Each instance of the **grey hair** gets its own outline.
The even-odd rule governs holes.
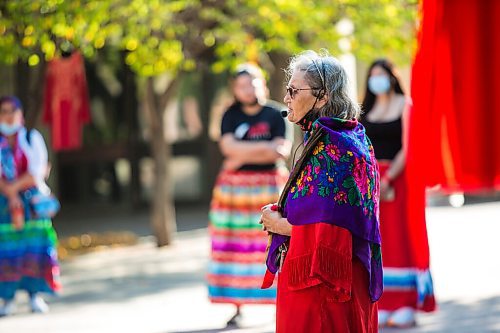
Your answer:
[[[348,86],[349,82],[345,70],[340,63],[335,57],[329,55],[326,50],[322,50],[319,54],[314,51],[309,50],[301,53],[292,58],[286,72],[290,78],[294,72],[299,71],[305,72],[305,79],[312,89],[312,95],[318,98],[322,98],[326,93],[327,99],[327,103],[318,110],[320,116],[332,117],[349,120],[356,119],[360,116],[360,106],[349,95]]]

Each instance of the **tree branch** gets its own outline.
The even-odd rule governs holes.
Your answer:
[[[158,97],[157,106],[159,107],[158,111],[162,113],[165,109],[168,103],[174,94],[176,93],[180,83],[182,75],[182,72],[181,72],[177,74],[176,78],[172,79],[168,86],[162,94]]]

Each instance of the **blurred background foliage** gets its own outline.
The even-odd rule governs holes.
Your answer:
[[[190,71],[196,69],[200,61],[208,61],[215,72],[221,72],[243,61],[260,61],[271,52],[295,53],[306,48],[327,48],[334,54],[349,49],[358,59],[369,60],[381,55],[389,57],[399,64],[408,64],[413,53],[418,1],[413,0],[250,0],[246,1],[230,0],[166,0],[17,0],[0,3],[0,61],[11,65],[19,60],[26,61],[32,66],[51,59],[60,52],[73,47],[79,48],[87,58],[93,58],[105,47],[126,52],[126,63],[137,73],[144,76],[152,76],[168,72],[174,74],[179,71]],[[337,22],[348,20],[353,26],[339,27]]]

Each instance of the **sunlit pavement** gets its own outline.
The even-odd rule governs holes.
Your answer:
[[[274,308],[270,306],[250,306],[242,309],[245,316],[242,329],[224,329],[225,323],[232,314],[232,306],[213,305],[208,302],[204,279],[209,247],[206,229],[179,232],[175,245],[168,248],[157,250],[152,239],[145,236],[137,246],[113,249],[84,255],[64,262],[62,266],[64,291],[60,298],[50,298],[51,312],[46,315],[33,315],[29,313],[26,296],[19,294],[18,299],[18,310],[15,316],[0,319],[0,333],[91,333],[131,332],[138,333],[194,332],[229,332],[246,333],[274,331]],[[428,208],[428,227],[432,258],[432,269],[440,311],[430,315],[418,316],[419,327],[404,332],[500,332],[500,202],[468,205],[461,208],[441,207]],[[400,332],[404,330],[386,329],[383,333]],[[207,221],[200,221],[201,226]]]

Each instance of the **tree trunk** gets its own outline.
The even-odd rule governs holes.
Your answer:
[[[171,182],[169,168],[171,157],[171,145],[166,143],[163,131],[163,121],[160,120],[161,126],[158,126],[159,132],[155,131],[152,135],[152,153],[155,165],[154,176],[155,174],[154,194],[151,213],[151,219],[158,246],[165,246],[171,244],[176,229],[175,210],[173,202],[173,197],[171,187]]]
[[[204,167],[202,171],[202,183],[203,193],[202,200],[206,205],[210,202],[212,195],[212,190],[223,159],[217,142],[212,141],[209,135],[210,112],[213,99],[220,84],[215,76],[207,66],[203,66],[201,69],[201,82],[200,111],[201,119],[203,124],[202,143],[204,146],[202,160]]]
[[[290,55],[282,52],[275,51],[268,54],[274,68],[274,72],[272,72],[268,83],[268,87],[270,91],[270,95],[271,99],[281,103],[283,103],[286,81],[286,74],[283,69],[287,67],[288,62],[290,58]]]
[[[173,80],[167,89],[161,96],[157,96],[154,91],[153,78],[148,78],[146,90],[146,109],[148,113],[151,136],[151,150],[154,161],[155,168],[154,173],[155,178],[151,211],[151,221],[154,233],[157,239],[157,244],[159,247],[171,244],[176,230],[175,210],[169,169],[172,152],[171,145],[166,142],[164,134],[164,124],[163,120],[164,112],[167,102],[175,90],[177,85],[178,79]]]
[[[45,64],[44,60],[37,67],[31,67],[25,62],[19,60],[16,66],[15,83],[15,93],[23,104],[25,115],[25,122],[27,127],[31,128],[35,126],[42,109],[44,84]]]
[[[126,53],[122,52],[121,57],[123,66],[121,71],[122,75],[121,79],[123,83],[123,91],[120,100],[122,104],[121,107],[124,111],[126,115],[128,132],[128,157],[130,165],[130,200],[134,209],[137,209],[141,203],[141,191],[139,161],[138,147],[139,143],[139,133],[138,106],[137,89],[136,76],[129,66],[125,62]]]

